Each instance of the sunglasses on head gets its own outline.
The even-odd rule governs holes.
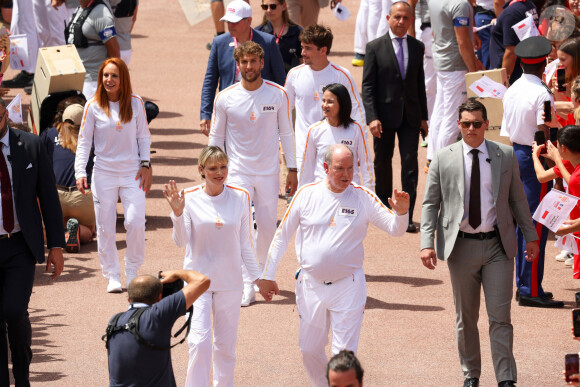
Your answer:
[[[460,125],[465,129],[471,128],[470,127],[472,124],[474,128],[477,129],[481,128],[483,124],[483,122],[479,121],[472,121],[474,122],[468,121],[460,121]]]
[[[268,10],[269,7],[271,10],[275,10],[277,8],[277,4],[262,4],[261,7],[264,11]]]

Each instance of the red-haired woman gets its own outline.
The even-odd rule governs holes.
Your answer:
[[[132,93],[130,78],[126,64],[120,58],[109,58],[102,65],[99,71],[97,88],[95,96],[89,100],[85,106],[78,142],[75,164],[75,175],[78,189],[82,192],[88,188],[85,167],[93,143],[95,156],[91,187],[93,196],[96,220],[98,249],[103,276],[108,279],[107,292],[121,292],[120,269],[116,246],[116,204],[119,196],[124,207],[127,250],[125,254],[125,272],[127,285],[136,275],[144,260],[145,248],[145,195],[150,189],[152,177],[149,155],[151,141],[143,102],[140,97]]]

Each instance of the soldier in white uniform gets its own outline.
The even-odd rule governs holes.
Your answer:
[[[272,82],[263,80],[260,72],[264,65],[264,51],[259,44],[250,41],[240,44],[233,52],[242,80],[219,93],[215,99],[209,141],[209,145],[215,145],[225,149],[230,159],[228,183],[247,189],[255,207],[256,223],[258,227],[256,246],[258,261],[263,267],[270,243],[276,231],[277,217],[277,205],[280,181],[279,144],[281,141],[289,171],[286,181],[285,191],[289,190],[292,196],[297,188],[297,172],[294,149],[294,139],[287,95],[283,87]],[[255,293],[251,278],[244,269],[244,294],[241,305],[247,306],[255,300]]]
[[[400,236],[404,234],[408,225],[409,194],[395,190],[393,198],[388,200],[392,211],[383,204],[373,192],[352,182],[354,158],[351,150],[344,144],[335,144],[326,149],[324,166],[327,176],[324,180],[304,186],[297,192],[280,225],[272,242],[264,272],[261,290],[267,300],[279,292],[274,280],[277,267],[294,233],[298,230],[296,244],[300,246],[298,257],[301,269],[297,277],[296,299],[300,320],[299,342],[305,367],[312,385],[316,387],[327,386],[326,371],[327,358],[325,348],[328,341],[329,328],[332,328],[332,353],[337,354],[342,348],[356,352],[366,300],[366,283],[362,266],[364,257],[363,241],[370,223],[394,236]]]

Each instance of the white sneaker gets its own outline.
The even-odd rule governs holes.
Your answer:
[[[241,304],[242,307],[246,307],[249,306],[256,301],[256,292],[253,285],[249,287],[245,287],[243,293]]]
[[[122,291],[122,286],[120,281],[119,278],[115,277],[111,277],[108,282],[107,291],[109,293],[121,293]]]
[[[565,260],[565,264],[566,266],[570,266],[570,267],[574,265],[574,257],[573,255],[569,255],[567,259]]]
[[[569,252],[562,249],[560,253],[556,255],[555,259],[560,262],[564,262],[568,257]]]

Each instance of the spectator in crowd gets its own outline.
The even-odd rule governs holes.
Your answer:
[[[115,28],[120,50],[120,58],[129,66],[132,52],[131,37],[131,32],[136,22],[138,10],[138,0],[108,0],[111,6],[113,11]]]
[[[189,361],[186,382],[186,386],[194,387],[210,387],[211,361],[213,357],[213,385],[233,386],[238,323],[240,311],[240,295],[243,289],[242,262],[246,267],[253,282],[259,284],[261,275],[252,241],[253,233],[250,196],[246,190],[225,184],[228,174],[228,157],[219,147],[209,146],[203,149],[199,158],[199,172],[204,182],[198,186],[179,191],[175,182],[171,180],[165,187],[164,195],[172,210],[171,217],[173,224],[173,240],[180,247],[187,246],[184,265],[185,269],[197,271],[212,279],[209,289],[194,302],[193,314],[189,336]],[[213,347],[212,344],[212,315],[213,317]]]
[[[263,0],[261,6],[264,11],[264,17],[261,24],[255,30],[273,35],[282,55],[286,74],[292,68],[298,66],[301,62],[302,57],[299,36],[303,29],[289,18],[287,7],[285,0]]]
[[[521,76],[522,72],[519,59],[515,53],[515,46],[521,41],[512,26],[522,21],[531,15],[534,20],[534,24],[538,27],[539,16],[534,3],[530,0],[511,0],[505,5],[505,9],[497,19],[495,25],[491,27],[491,39],[489,49],[490,65],[492,69],[505,68],[511,85]]]
[[[79,253],[81,243],[89,243],[96,235],[95,216],[91,191],[86,191],[84,195],[77,189],[74,169],[75,157],[79,131],[82,119],[84,100],[80,97],[69,97],[59,103],[60,107],[67,107],[56,115],[60,116],[57,126],[49,128],[41,133],[48,154],[51,161],[56,180],[56,185],[62,210],[67,233],[66,251],[70,253]],[[89,185],[93,167],[93,156],[92,154],[86,167],[87,179]],[[83,104],[74,103],[78,101]]]
[[[352,106],[351,116],[355,122],[365,128],[365,119],[364,110],[359,92],[350,72],[346,69],[329,61],[328,57],[332,45],[333,35],[330,28],[320,25],[312,25],[304,29],[300,35],[304,64],[293,69],[288,74],[285,86],[290,103],[290,107],[296,111],[295,136],[297,165],[301,166],[305,148],[308,128],[315,123],[323,119],[323,114],[318,103],[321,99],[323,86],[333,83],[339,83],[345,86],[349,92]]]
[[[561,43],[558,47],[557,54],[559,60],[559,64],[565,71],[565,91],[558,91],[557,82],[552,81],[552,91],[554,95],[556,111],[562,118],[563,124],[575,124],[574,112],[574,105],[571,99],[571,89],[572,83],[580,74],[580,38],[570,38]]]
[[[490,68],[490,39],[492,26],[491,26],[494,21],[500,14],[503,9],[503,5],[505,4],[505,0],[476,0],[476,4],[474,8],[474,22],[476,28],[484,27],[478,31],[478,36],[481,41],[481,47],[477,52],[477,56],[485,68]]]
[[[264,51],[264,63],[261,75],[263,79],[282,85],[285,78],[284,63],[275,39],[272,35],[255,30],[251,28],[252,16],[252,10],[248,3],[242,0],[235,0],[228,4],[226,15],[221,19],[227,22],[229,32],[215,38],[212,45],[202,89],[201,102],[201,115],[200,128],[203,134],[209,135],[210,127],[210,120],[213,110],[213,104],[216,91],[219,81],[219,92],[241,80],[241,75],[233,57],[233,52],[236,47],[245,42],[252,41],[260,45]]]
[[[224,4],[223,0],[210,0],[210,8],[212,17],[214,24],[216,35],[217,36],[221,35],[225,33],[225,23],[222,19],[225,14]],[[206,43],[206,48],[211,51],[212,42]]]
[[[83,90],[84,96],[88,99],[92,98],[95,94],[99,81],[98,76],[99,70],[107,58],[120,58],[120,49],[115,28],[113,13],[108,2],[101,0],[80,0],[80,7],[77,8],[65,30],[66,43],[75,45],[86,72]]]
[[[535,36],[526,39],[516,45],[515,52],[521,59],[523,74],[506,92],[503,99],[504,114],[502,120],[500,136],[508,136],[513,145],[515,155],[518,161],[520,176],[525,189],[530,214],[534,213],[542,198],[551,187],[551,183],[545,184],[539,183],[534,170],[532,155],[532,146],[535,132],[539,130],[545,132],[545,137],[549,138],[548,127],[543,118],[544,102],[548,101],[553,104],[553,98],[549,89],[540,81],[546,65],[545,57],[551,52],[551,44],[546,38]],[[546,307],[563,307],[563,302],[552,299],[553,295],[542,288],[545,248],[549,229],[537,223],[540,248],[538,259],[533,262],[527,261],[525,253],[529,239],[518,224],[517,231],[516,280],[516,298],[521,306]]]
[[[290,18],[304,28],[317,24],[320,8],[327,7],[330,1],[328,0],[288,0],[288,9]]]
[[[128,68],[120,58],[110,58],[103,63],[99,71],[97,91],[94,97],[87,102],[79,135],[75,163],[75,175],[77,188],[83,195],[88,187],[86,167],[94,143],[95,162],[91,185],[95,210],[99,256],[103,275],[108,281],[107,293],[121,292],[120,269],[116,244],[116,207],[119,196],[124,208],[127,248],[125,254],[125,272],[127,286],[136,275],[145,258],[145,195],[149,191],[152,181],[152,174],[150,160],[150,137],[143,100],[132,92]]]
[[[363,243],[369,223],[394,236],[402,236],[408,224],[409,194],[394,190],[393,199],[389,198],[390,210],[368,189],[352,184],[354,161],[353,152],[344,144],[333,144],[325,150],[324,168],[327,175],[324,180],[302,187],[294,197],[278,229],[270,247],[263,279],[274,281],[277,268],[295,232],[300,269],[296,276],[296,300],[300,321],[299,345],[301,349],[303,362],[312,385],[316,387],[327,386],[326,371],[328,360],[325,350],[330,327],[332,330],[332,353],[336,354],[343,348],[356,353],[366,301],[366,282],[362,264],[364,259]],[[263,296],[268,297],[272,291],[278,294],[276,283],[265,282],[261,291]]]
[[[170,343],[172,327],[177,319],[185,314],[193,304],[210,286],[210,279],[200,273],[189,270],[177,270],[161,272],[162,281],[150,275],[142,275],[132,280],[128,288],[129,310],[110,322],[114,331],[107,341],[110,386],[143,386],[147,385],[162,386],[176,386],[171,359]],[[140,341],[124,326],[142,308],[146,308],[139,317],[139,321],[137,326],[138,334],[149,346]],[[180,290],[162,299],[163,285],[177,281],[177,279],[188,283]]]
[[[516,365],[513,353],[513,327],[511,323],[511,304],[514,261],[517,246],[514,219],[524,231],[526,239],[527,260],[534,260],[538,254],[537,236],[527,204],[523,185],[519,177],[517,162],[511,147],[483,139],[489,123],[485,107],[480,101],[468,101],[460,106],[457,124],[461,129],[463,140],[438,151],[433,158],[427,179],[421,219],[421,259],[424,266],[434,271],[438,259],[445,260],[450,272],[456,315],[457,346],[464,377],[464,387],[478,387],[481,370],[480,342],[478,328],[479,310],[482,285],[485,293],[486,309],[488,313],[491,351],[498,387],[513,387],[517,381]],[[435,231],[437,242],[435,246]]]
[[[322,108],[324,119],[309,128],[304,155],[299,178],[299,187],[326,178],[323,166],[325,152],[328,146],[339,143],[346,145],[354,154],[354,181],[358,184],[362,185],[371,190],[374,188],[374,179],[373,168],[363,130],[350,116],[352,110],[350,96],[346,87],[341,84],[335,83],[323,87]]]
[[[263,270],[270,244],[276,230],[280,180],[279,144],[282,144],[289,170],[284,191],[290,190],[292,196],[297,188],[297,170],[294,152],[294,138],[287,94],[281,86],[261,78],[261,71],[264,64],[264,51],[260,45],[254,42],[246,42],[239,45],[233,53],[242,78],[241,82],[234,85],[221,92],[216,96],[209,144],[228,150],[231,161],[230,173],[227,182],[248,191],[255,208],[255,219],[257,227],[256,246],[256,254],[261,270]],[[244,293],[241,306],[248,306],[255,301],[254,281],[244,268]]]
[[[435,70],[437,71],[437,94],[430,126],[431,128],[427,153],[427,168],[436,151],[456,141],[459,130],[456,123],[456,107],[466,100],[466,94],[465,73],[483,69],[481,62],[475,57],[474,50],[479,48],[479,44],[473,44],[473,7],[468,0],[431,0],[428,2],[434,39],[433,49]]]
[[[364,372],[359,361],[356,357],[353,351],[345,350],[341,350],[338,354],[334,355],[329,361],[327,367],[327,373],[326,375],[329,387],[363,387],[363,378]]]
[[[10,58],[10,41],[8,35],[0,36],[0,63],[1,61],[0,70],[0,82],[1,82],[5,72],[9,66]],[[0,88],[0,97],[1,97],[7,94],[8,90],[7,88]]]
[[[406,35],[413,21],[412,7],[404,1],[393,3],[388,19],[390,31],[384,36],[367,44],[367,54],[363,71],[362,94],[367,120],[373,139],[375,157],[374,165],[377,182],[376,189],[377,196],[385,203],[392,192],[392,160],[395,144],[395,135],[398,139],[398,144],[401,161],[401,178],[403,190],[410,195],[409,221],[408,232],[416,232],[417,228],[413,223],[413,211],[416,198],[418,179],[418,148],[419,134],[422,129],[424,136],[428,134],[428,116],[423,63],[424,55],[424,45],[414,37]]]
[[[10,350],[14,380],[16,386],[30,386],[29,369],[32,357],[31,342],[32,330],[28,310],[28,306],[32,291],[36,268],[36,263],[43,263],[45,259],[43,224],[45,228],[48,253],[46,273],[54,266],[51,278],[55,279],[63,272],[64,262],[62,251],[65,245],[62,215],[50,162],[38,136],[7,127],[8,113],[4,101],[0,99],[0,190],[1,194],[0,241],[0,300],[0,385],[10,386],[8,362],[8,343]]]

